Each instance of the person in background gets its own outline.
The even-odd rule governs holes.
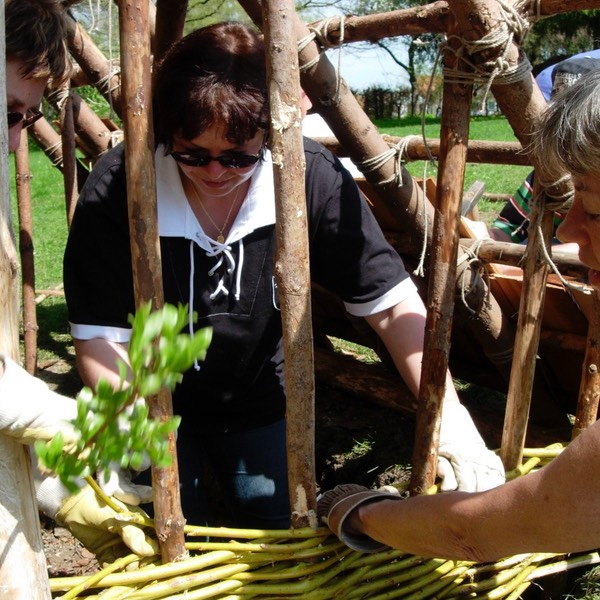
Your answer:
[[[188,371],[173,393],[174,413],[182,417],[177,443],[182,505],[188,523],[212,522],[206,491],[204,461],[208,462],[222,487],[230,513],[224,521],[239,527],[286,528],[290,522],[285,433],[284,359],[278,291],[275,282],[275,197],[272,158],[267,145],[270,123],[264,40],[257,31],[239,23],[225,22],[201,28],[174,44],[154,71],[153,104],[158,215],[165,303],[185,305],[199,316],[195,327],[213,327],[212,341],[204,361]],[[388,244],[351,176],[332,153],[305,137],[305,176],[312,279],[343,299],[347,311],[366,320],[383,340],[408,388],[418,396],[426,311],[396,251]],[[127,316],[135,311],[123,145],[106,153],[94,168],[80,194],[64,257],[65,292],[80,376],[92,388],[100,377],[118,383],[117,357],[127,359],[127,345],[131,332]],[[443,447],[440,462],[444,488],[484,489],[505,481],[499,456],[487,449],[466,409],[461,404],[448,373],[442,434]]]
[[[596,506],[600,493],[600,422],[596,422],[581,434],[556,458],[539,470],[482,493],[465,494],[460,492],[402,499],[398,495],[366,489],[352,484],[339,486],[321,495],[318,506],[320,517],[342,541],[356,550],[375,551],[390,546],[411,554],[486,562],[526,552],[548,552],[565,553],[589,550],[600,546],[600,514]],[[546,110],[535,134],[535,152],[540,163],[547,165],[549,172],[571,172],[574,188],[574,201],[557,231],[560,241],[578,244],[579,259],[589,267],[588,283],[600,294],[600,70],[595,70],[581,77],[576,83],[560,92]]]
[[[42,116],[39,106],[47,86],[58,86],[70,76],[71,66],[64,40],[66,29],[64,6],[57,0],[7,0],[5,4],[6,82],[9,151],[16,151],[19,146],[22,131]],[[49,517],[68,527],[91,551],[97,553],[99,562],[112,562],[116,556],[130,553],[132,549],[141,556],[155,555],[158,550],[156,541],[147,536],[142,529],[119,519],[118,514],[97,498],[92,488],[83,482],[79,492],[72,496],[56,477],[43,477],[34,469],[38,506]],[[76,417],[76,402],[51,391],[45,383],[29,374],[10,358],[0,354],[0,434],[9,436],[26,445],[38,440],[48,441],[61,431],[67,438],[74,433],[69,421]],[[111,483],[111,493],[131,503],[138,504],[149,499],[149,489],[130,484],[121,477]],[[118,537],[124,542],[115,546],[109,543]]]
[[[533,170],[505,205],[492,225],[489,234],[492,239],[516,243],[526,243],[528,236],[530,205],[533,195],[535,174]],[[593,52],[575,55],[547,68],[537,76],[536,81],[540,81],[540,89],[549,103],[557,92],[573,84],[584,74],[600,68],[600,51],[591,51]],[[573,244],[562,244],[555,238],[556,249],[576,253],[578,248]],[[555,213],[554,220],[554,231],[559,226],[564,217],[564,213]],[[544,84],[549,78],[552,84],[550,95]]]

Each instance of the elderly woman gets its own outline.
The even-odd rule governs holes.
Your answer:
[[[213,337],[205,361],[188,372],[173,393],[174,411],[183,417],[178,436],[178,460],[183,509],[188,521],[200,524],[209,520],[202,462],[207,462],[221,484],[232,515],[227,522],[246,527],[287,527],[290,515],[286,461],[282,331],[274,269],[276,247],[273,166],[267,143],[270,124],[263,37],[243,24],[221,23],[197,30],[173,46],[154,73],[153,112],[155,121],[158,218],[165,302],[188,305],[198,316],[196,327],[213,327]],[[425,317],[425,308],[398,255],[386,241],[350,175],[332,154],[308,139],[305,143],[307,208],[312,279],[342,298],[350,314],[365,318],[383,340],[405,382],[416,396],[419,388]],[[65,290],[80,374],[87,385],[95,386],[101,376],[117,382],[116,358],[127,358],[128,318],[134,306],[123,147],[109,152],[94,168],[81,194],[70,233],[64,263]],[[448,377],[442,436],[445,466],[461,466],[445,470],[447,488],[484,489],[505,480],[499,458],[485,446]]]
[[[525,552],[575,552],[597,548],[600,544],[600,515],[597,504],[600,493],[600,422],[596,422],[572,442],[560,456],[538,471],[485,492],[472,494],[454,493],[417,497],[398,502],[398,496],[367,490],[354,485],[340,486],[324,494],[319,503],[319,511],[324,520],[341,539],[353,548],[373,551],[389,545],[411,554],[486,562]],[[600,288],[600,69],[583,77],[571,87],[561,91],[546,111],[535,137],[535,149],[540,161],[555,173],[565,169],[571,173],[575,192],[573,204],[557,232],[560,241],[579,244],[579,258],[589,266],[588,284],[599,292]],[[424,527],[432,534],[424,534]]]

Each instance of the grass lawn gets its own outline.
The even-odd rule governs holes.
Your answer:
[[[62,283],[62,257],[68,233],[62,175],[58,169],[52,166],[49,160],[37,146],[30,144],[31,195],[33,218],[33,237],[35,268],[35,287],[38,294],[48,290],[53,290],[60,294]],[[39,358],[40,362],[64,357],[72,352],[65,302],[62,295],[50,295],[37,306]],[[12,155],[9,159],[11,174],[11,194],[16,235],[18,236],[18,222],[14,170],[14,161]]]
[[[500,195],[513,194],[531,170],[529,166],[479,164],[473,163],[466,163],[464,189],[468,189],[475,181],[480,180],[486,183],[485,193]],[[412,135],[424,136],[428,139],[439,139],[440,127],[440,119],[431,116],[426,118],[424,124],[420,117],[412,117],[399,120],[379,120],[374,122],[380,130],[390,135],[401,137]],[[491,117],[472,117],[470,125],[470,139],[488,141],[518,141],[515,136],[507,120],[499,115]],[[490,200],[483,198],[478,205],[483,220],[489,221],[493,215],[497,214],[505,202]],[[412,162],[407,164],[408,171],[415,177],[423,178],[424,168],[423,162]],[[428,177],[437,178],[437,165],[429,163],[426,172]]]

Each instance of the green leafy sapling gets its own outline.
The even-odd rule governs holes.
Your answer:
[[[179,426],[180,417],[174,416],[166,420],[150,419],[148,407],[144,399],[154,395],[164,388],[172,390],[195,361],[204,359],[212,336],[212,328],[204,328],[190,335],[180,332],[189,323],[187,307],[166,304],[162,309],[152,312],[150,302],[139,308],[128,320],[132,325],[132,333],[128,348],[129,367],[121,359],[118,364],[120,383],[117,389],[101,378],[95,390],[85,386],[77,396],[77,417],[72,421],[75,439],[65,440],[60,432],[49,442],[37,441],[35,450],[43,467],[58,475],[65,486],[74,493],[78,488],[74,480],[90,476],[97,472],[108,472],[111,466],[118,464],[122,468],[140,469],[147,457],[155,467],[167,467],[172,461],[167,437]]]

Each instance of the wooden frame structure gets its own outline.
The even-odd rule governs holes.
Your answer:
[[[417,182],[404,174],[404,184],[399,186],[393,160],[385,160],[364,175],[367,183],[378,192],[389,214],[401,224],[399,248],[409,264],[416,263],[425,239],[427,250],[422,285],[428,310],[427,332],[411,486],[414,493],[429,487],[434,480],[436,452],[445,382],[442,376],[449,365],[453,319],[464,319],[475,339],[498,355],[512,355],[512,367],[507,369],[506,358],[495,366],[508,377],[508,406],[503,428],[501,454],[507,470],[518,466],[525,439],[540,331],[540,320],[548,269],[539,247],[547,242],[551,220],[539,202],[532,219],[540,223],[546,237],[540,240],[535,227],[523,259],[525,275],[517,325],[509,321],[494,301],[485,304],[486,285],[477,272],[471,272],[468,305],[455,304],[458,259],[468,250],[460,241],[460,204],[466,162],[475,158],[503,161],[519,146],[468,145],[471,98],[475,77],[487,78],[500,107],[523,147],[545,102],[529,71],[514,77],[522,63],[517,34],[508,27],[504,8],[492,0],[439,0],[422,7],[366,17],[332,20],[327,34],[331,44],[429,32],[448,33],[444,56],[445,77],[441,135],[435,150],[440,159],[435,202],[431,203]],[[157,231],[151,227],[142,237],[136,234],[135,221],[155,222],[155,207],[146,200],[155,194],[148,89],[151,43],[156,57],[181,35],[188,0],[157,0],[156,15],[149,0],[118,0],[122,43],[121,74],[117,73],[76,22],[69,31],[69,48],[80,69],[79,80],[97,85],[125,122],[125,140],[136,139],[135,153],[127,147],[130,208],[134,255],[147,258],[141,272],[135,272],[136,301],[152,300],[156,307],[161,306],[160,257],[155,254]],[[315,526],[315,480],[311,465],[313,428],[293,426],[312,409],[314,386],[305,385],[314,372],[307,253],[303,230],[293,218],[295,203],[303,201],[303,170],[298,122],[293,120],[286,127],[272,132],[274,154],[285,161],[288,177],[277,178],[278,238],[285,243],[277,261],[281,287],[303,291],[297,304],[283,294],[282,305],[289,388],[289,430],[290,497],[295,516],[294,527]],[[326,57],[312,30],[294,12],[293,6],[279,0],[240,0],[241,5],[266,35],[270,51],[268,66],[273,90],[272,107],[283,106],[296,110],[300,99],[300,83],[293,65],[298,64],[302,86],[337,137],[330,145],[343,149],[358,165],[389,152],[390,143],[379,134]],[[114,143],[115,128],[97,118],[73,88],[62,105],[63,140],[43,118],[32,127],[32,136],[66,175],[67,215],[72,214],[72,197],[86,174],[68,141],[72,139],[91,162]],[[177,486],[176,467],[153,475],[158,500],[156,506],[163,561],[170,562],[182,555],[182,518],[174,490]],[[596,419],[598,403],[597,354],[598,322],[596,317],[590,323],[577,431]],[[600,7],[600,0],[517,0],[507,3],[523,23],[552,14]],[[13,303],[3,302],[0,350],[15,355],[17,332]],[[0,288],[14,277],[5,269],[15,250],[4,226],[1,232]],[[548,193],[568,193],[568,185],[523,152],[515,160],[532,163],[544,181],[557,181]],[[169,415],[169,397],[152,400],[152,412],[157,415]],[[482,53],[475,45],[499,30],[505,34],[503,43],[486,45]],[[423,143],[415,141],[408,145],[408,157],[423,158]],[[494,71],[495,59],[501,55],[513,79]],[[290,39],[308,40],[298,52],[285,41]],[[0,488],[5,488],[6,465],[0,462]],[[0,547],[11,535],[0,530]],[[9,501],[0,491],[0,510]],[[39,548],[31,542],[32,554],[39,559]],[[578,270],[581,265],[565,263],[565,269]],[[23,483],[22,501],[31,490]],[[466,51],[469,61],[457,58]],[[26,363],[34,373],[35,361]],[[489,258],[498,258],[491,247]],[[25,353],[33,353],[29,341]],[[3,569],[0,582],[8,578]],[[22,269],[27,285],[33,286]],[[289,267],[298,256],[299,264]]]

